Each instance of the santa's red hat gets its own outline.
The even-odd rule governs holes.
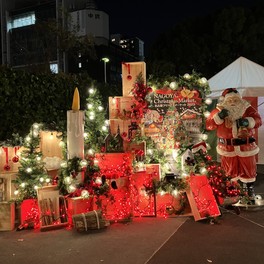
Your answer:
[[[229,88],[225,89],[222,93],[221,98],[220,96],[219,101],[224,101],[227,97],[236,96],[241,98],[240,94],[239,93],[236,88]]]

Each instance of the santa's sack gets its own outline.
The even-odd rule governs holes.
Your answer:
[[[102,214],[102,211],[100,210],[94,210],[86,213],[78,214],[72,216],[73,221],[73,225],[76,230],[80,232],[84,232],[90,230],[97,230],[105,228],[109,225],[109,221],[105,220]]]

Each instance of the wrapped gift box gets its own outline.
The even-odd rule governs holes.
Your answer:
[[[109,179],[117,179],[123,177],[127,177],[131,176],[132,172],[132,157],[131,153],[100,153],[95,155],[95,159],[100,169],[102,175],[104,175]]]
[[[29,223],[34,226],[40,225],[39,224],[39,210],[38,203],[37,199],[26,199],[25,201],[24,199],[20,205],[20,224],[24,224]]]
[[[86,213],[93,210],[93,197],[85,198],[79,197],[76,197],[72,198],[67,198],[67,210],[69,219],[69,223],[72,224],[72,219],[73,215],[84,213]]]
[[[15,227],[15,206],[14,202],[0,202],[0,231],[10,231],[14,229]]]
[[[130,221],[132,214],[132,210],[130,190],[130,177],[120,177],[122,178],[108,180],[109,184],[111,187],[109,194],[107,196],[103,195],[99,196],[95,196],[93,200],[94,203],[93,208],[95,209],[102,210],[104,217],[108,220],[112,222],[121,221]]]

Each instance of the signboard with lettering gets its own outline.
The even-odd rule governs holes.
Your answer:
[[[184,126],[185,133],[189,133],[194,138],[201,133],[202,119],[202,99],[198,90],[195,89],[191,90],[182,86],[179,90],[174,90],[167,88],[159,89],[149,94],[147,99],[149,103],[148,107],[149,111],[145,114],[145,133],[151,135],[156,142],[160,144],[161,148],[174,148],[174,131],[179,125],[179,123]]]

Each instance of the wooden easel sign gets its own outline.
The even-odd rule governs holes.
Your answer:
[[[217,203],[210,185],[206,176],[204,175],[197,175],[195,176],[190,176],[190,179],[189,188],[187,192],[186,191],[189,202],[195,221],[201,220],[210,217],[215,217],[220,215],[221,214]]]

